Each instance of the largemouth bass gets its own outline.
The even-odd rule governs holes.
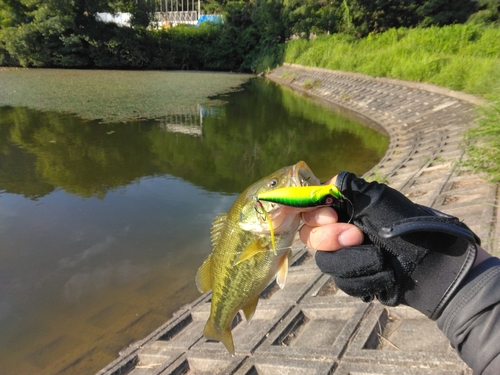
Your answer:
[[[213,250],[199,269],[196,276],[196,285],[201,293],[212,290],[211,310],[209,318],[204,329],[204,336],[209,339],[221,341],[231,354],[235,352],[231,329],[231,324],[238,311],[242,309],[247,321],[250,321],[256,309],[260,294],[275,276],[280,289],[284,287],[291,257],[291,246],[300,224],[300,209],[288,207],[270,202],[259,202],[256,197],[261,193],[274,189],[293,186],[316,185],[320,183],[305,162],[301,161],[295,165],[283,168],[248,187],[236,200],[228,212],[217,216],[212,226],[211,237]]]

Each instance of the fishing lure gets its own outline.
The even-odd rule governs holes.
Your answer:
[[[329,185],[311,186],[291,187],[281,188],[264,192],[257,196],[258,200],[267,201],[292,207],[299,208],[303,208],[321,206],[330,206],[336,201],[342,201],[347,199],[334,184]]]
[[[347,201],[351,203],[340,191],[334,184],[329,185],[290,187],[281,188],[267,191],[257,195],[256,200],[256,204],[268,222],[271,238],[272,249],[275,255],[277,254],[274,231],[272,220],[263,205],[261,201],[266,201],[296,208],[306,208],[320,206],[329,206],[333,205],[335,201]]]

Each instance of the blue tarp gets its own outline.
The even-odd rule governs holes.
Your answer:
[[[222,23],[223,21],[223,17],[220,15],[201,15],[198,20],[197,23],[197,25],[201,24],[203,22],[208,22],[206,21],[217,23]]]

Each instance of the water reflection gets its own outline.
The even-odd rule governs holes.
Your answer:
[[[210,191],[237,193],[257,179],[283,166],[305,159],[320,178],[327,178],[340,169],[362,172],[368,169],[381,157],[388,143],[385,137],[352,121],[334,115],[329,111],[275,86],[254,79],[246,86],[246,90],[230,94],[229,105],[218,106],[200,105],[185,108],[186,112],[173,113],[161,119],[121,124],[101,124],[92,121],[83,123],[76,117],[57,113],[33,111],[25,108],[3,108],[0,123],[0,189],[32,198],[42,197],[58,187],[78,196],[103,198],[108,191],[125,186],[142,177],[168,174],[180,177]]]
[[[18,107],[0,108],[0,289],[0,347],[0,368],[10,374],[92,373],[113,359],[120,348],[143,337],[166,320],[172,312],[198,295],[193,280],[197,268],[210,249],[209,231],[212,219],[219,213],[227,211],[237,194],[254,181],[283,166],[305,160],[319,177],[325,180],[341,169],[362,173],[372,167],[385,152],[387,141],[385,137],[263,80],[251,80],[243,90],[176,110],[161,118],[128,123],[102,124],[55,112],[40,112]]]
[[[174,112],[170,113],[159,120],[161,128],[168,132],[175,133],[181,133],[193,136],[202,136],[203,116],[207,116],[209,112],[206,108],[198,104],[198,105],[189,107],[179,108]]]

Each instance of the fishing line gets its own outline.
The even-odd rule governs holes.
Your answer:
[[[349,223],[351,223],[353,219],[354,213],[354,206],[353,204],[347,197],[343,196],[343,200],[345,200],[350,204],[351,210],[350,218],[348,222]]]

